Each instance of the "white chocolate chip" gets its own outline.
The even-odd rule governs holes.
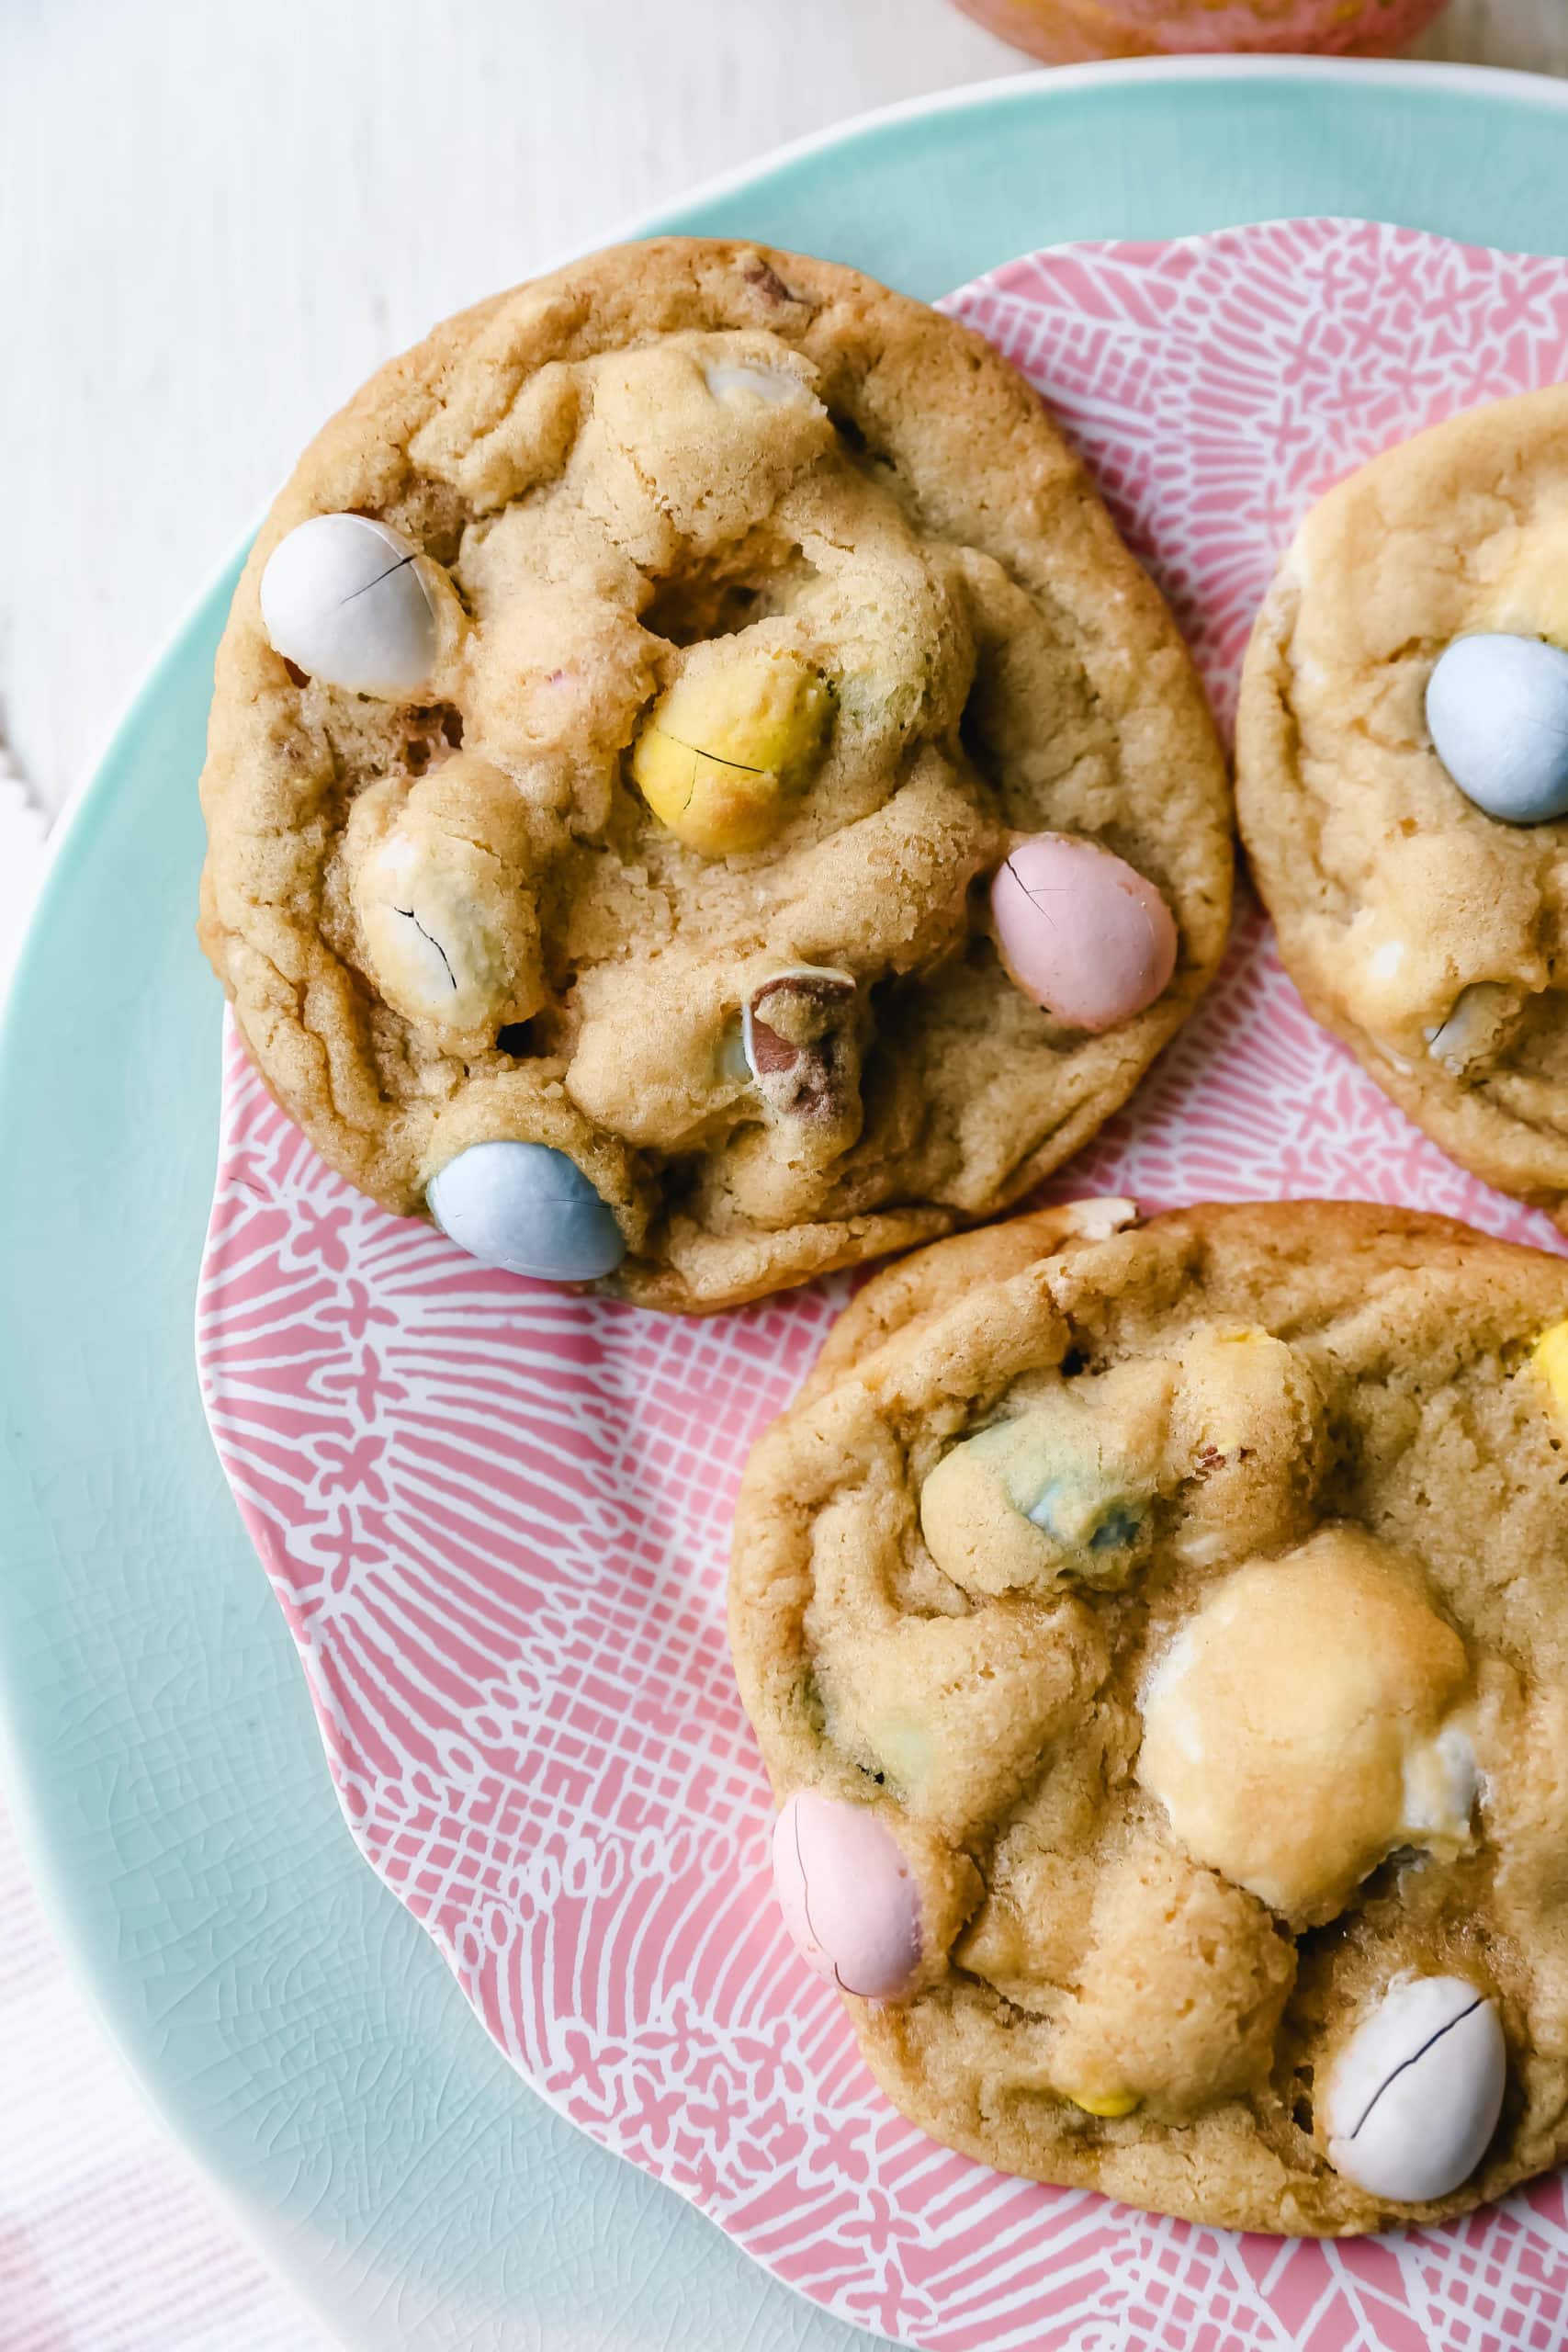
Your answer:
[[[1411,1751],[1405,1758],[1404,1775],[1404,1827],[1410,1838],[1430,1847],[1461,1847],[1468,1842],[1472,1813],[1479,1788],[1479,1775],[1472,1742],[1466,1728],[1451,1723],[1432,1741]]]
[[[1136,1202],[1126,1198],[1091,1198],[1064,1204],[1062,1214],[1070,1220],[1073,1232],[1086,1238],[1105,1239],[1138,1221],[1138,1213]]]
[[[1467,2180],[1481,2160],[1497,2125],[1506,2079],[1506,2051],[1495,2006],[1474,1984],[1453,1976],[1396,1979],[1340,2053],[1332,2074],[1325,2109],[1329,2158],[1338,2172],[1375,2197],[1405,2205],[1445,2198]]]
[[[438,628],[424,556],[402,534],[371,518],[349,513],[314,515],[288,534],[275,548],[263,571],[259,594],[264,624],[274,650],[310,676],[350,691],[393,700],[412,698],[427,687],[437,654]]]
[[[1404,961],[1405,944],[1400,940],[1387,940],[1379,945],[1369,959],[1369,969],[1372,977],[1379,980],[1389,980],[1396,976]]]
[[[705,365],[703,371],[708,390],[715,399],[729,406],[811,401],[816,404],[809,388],[793,372],[752,363],[715,362]]]
[[[1472,1064],[1497,1049],[1516,1003],[1506,989],[1495,984],[1478,983],[1462,989],[1444,1021],[1423,1030],[1430,1057],[1457,1078]]]

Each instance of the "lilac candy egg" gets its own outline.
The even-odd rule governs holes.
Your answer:
[[[1178,942],[1174,919],[1158,889],[1124,861],[1088,840],[1044,832],[1018,843],[992,878],[991,903],[998,944],[1004,966],[1019,989],[1070,1026],[1098,1034],[1130,1020],[1158,998],[1174,971]]]
[[[536,1142],[494,1139],[469,1146],[437,1172],[427,1188],[427,1204],[437,1225],[457,1245],[485,1265],[541,1280],[580,1283],[603,1278],[620,1265],[626,1247],[615,1217],[590,1181],[565,1152]]]
[[[876,1811],[807,1790],[791,1795],[775,1823],[773,1851],[774,1888],[791,1939],[815,1972],[841,1989],[872,1999],[897,2000],[908,1992],[921,1952],[920,1898],[908,1859]]]
[[[1568,653],[1551,643],[1506,633],[1481,633],[1461,638],[1450,644],[1434,667],[1426,695],[1426,711],[1435,750],[1454,783],[1480,808],[1499,821],[1527,826],[1568,816]]]

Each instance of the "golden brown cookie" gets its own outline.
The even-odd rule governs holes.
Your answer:
[[[1224,769],[1199,685],[1169,616],[1031,389],[970,331],[840,266],[721,242],[660,240],[597,255],[458,316],[378,374],[315,441],[267,518],[241,582],[220,653],[203,797],[209,833],[201,934],[265,1080],[338,1170],[397,1212],[425,1208],[485,1261],[693,1311],[730,1304],[933,1235],[1016,1200],[1120,1105],[1211,977],[1226,934],[1231,858]]]
[[[1237,736],[1237,793],[1243,836],[1288,969],[1315,1015],[1342,1037],[1393,1099],[1466,1169],[1563,1219],[1568,1177],[1568,388],[1556,388],[1466,413],[1389,451],[1347,479],[1311,512],[1284,560],[1258,622],[1244,672]]]
[[[739,1679],[780,1804],[774,1871],[787,1921],[807,1958],[842,1989],[865,2055],[888,2096],[934,2137],[1005,2169],[1229,2227],[1335,2235],[1465,2211],[1559,2160],[1568,2137],[1568,1264],[1436,1218],[1355,1204],[1204,1206],[1136,1224],[1129,1204],[1084,1203],[935,1245],[872,1281],[833,1331],[813,1380],[754,1449],[738,1509],[729,1621]]]

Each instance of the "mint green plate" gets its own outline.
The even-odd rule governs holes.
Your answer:
[[[470,2018],[431,1943],[357,1858],[336,1810],[296,1660],[208,1444],[193,1371],[189,1319],[215,1151],[220,1003],[191,936],[202,838],[195,799],[213,651],[232,583],[228,575],[209,593],[133,707],[62,841],[0,1042],[0,1702],[10,1782],[44,1897],[113,2037],[168,2121],[309,2306],[349,2344],[380,2352],[634,2352],[846,2347],[861,2338],[791,2296],[687,2207],[570,2131],[520,2085]],[[1370,215],[1520,250],[1568,251],[1568,87],[1461,69],[1219,64],[1038,74],[873,119],[779,157],[638,227],[741,234],[848,260],[929,298],[1031,246],[1088,236],[1167,237],[1275,215]]]

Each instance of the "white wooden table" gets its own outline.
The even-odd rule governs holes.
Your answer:
[[[447,311],[594,239],[662,198],[798,134],[887,101],[1018,69],[1025,62],[935,0],[0,0],[0,733],[45,808],[58,808],[100,747],[115,714],[182,611],[255,515],[314,424],[379,361]],[[12,2352],[304,2352],[320,2340],[240,2245],[118,2074],[53,1951],[0,1819],[0,2152],[30,2084],[38,2108],[0,2163],[0,2346]],[[1419,53],[1568,74],[1568,0],[1456,0]],[[30,848],[0,762],[0,984],[26,890]],[[101,2189],[107,2152],[143,2194],[118,2203]],[[30,2217],[44,2177],[60,2220],[41,2239]]]
[[[5,288],[0,445],[10,456],[0,552],[0,729],[45,806],[59,806],[170,627],[261,508],[314,425],[380,360],[446,311],[596,238],[671,194],[791,138],[885,101],[1017,69],[1024,60],[934,0],[0,0],[0,217]],[[1457,0],[1424,53],[1568,72],[1568,0]]]

